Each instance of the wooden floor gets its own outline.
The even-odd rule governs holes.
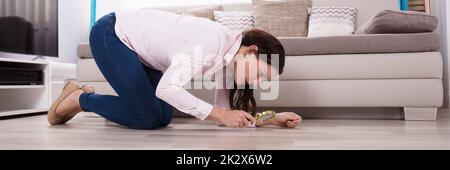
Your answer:
[[[144,131],[127,129],[116,125],[96,116],[87,113],[78,116],[67,125],[54,127],[48,125],[45,116],[38,116],[5,120],[0,120],[0,149],[138,149],[184,149],[280,149],[284,150],[303,149],[422,149],[450,149],[450,114],[446,111],[439,114],[438,121],[411,121],[407,122],[400,120],[360,120],[330,119],[326,120],[316,119],[305,120],[302,125],[295,129],[284,129],[273,127],[254,129],[233,129],[218,127],[214,123],[182,118],[175,119],[169,128],[153,131]]]

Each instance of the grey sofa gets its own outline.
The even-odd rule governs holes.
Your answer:
[[[281,77],[280,82],[279,97],[275,100],[263,100],[257,102],[260,107],[311,107],[315,108],[332,107],[371,107],[403,108],[405,115],[405,120],[435,120],[437,109],[443,105],[443,86],[442,82],[443,70],[442,56],[439,52],[439,38],[433,33],[424,33],[420,34],[390,35],[363,35],[310,38],[280,38],[286,49],[288,56],[286,62],[285,72]],[[80,44],[78,52],[79,58],[77,68],[78,80],[83,84],[92,84],[99,93],[115,94],[113,89],[109,85],[99,71],[92,57],[88,44]],[[377,11],[383,9],[395,9],[399,7],[396,1],[388,0],[361,0],[357,1],[347,0],[313,0],[313,6],[353,6],[359,9],[358,23],[359,27]],[[188,90],[197,96],[211,103],[214,99],[214,90]],[[223,4],[225,11],[242,11],[251,10],[251,4]],[[163,9],[170,11],[192,7],[172,7]]]

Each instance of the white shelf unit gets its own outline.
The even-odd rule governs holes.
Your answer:
[[[11,85],[13,86],[9,85],[3,85],[5,86],[0,86],[0,90],[3,89],[39,89],[46,88],[45,85]]]
[[[43,113],[49,111],[46,109],[24,109],[20,110],[20,109],[18,110],[9,110],[11,111],[6,110],[0,111],[0,117],[13,116],[21,115],[25,115],[35,113]]]
[[[30,60],[24,59],[4,58],[0,57],[0,63],[7,63],[11,65],[17,64],[23,67],[38,69],[43,71],[43,85],[0,85],[0,117],[9,116],[28,114],[36,113],[47,112],[49,107],[50,95],[49,84],[50,86],[50,70],[48,61],[42,60]]]

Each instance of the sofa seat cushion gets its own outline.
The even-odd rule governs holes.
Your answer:
[[[263,93],[268,94],[270,91],[258,89],[254,92],[258,107],[353,107],[409,107],[441,107],[443,103],[443,91],[442,80],[438,79],[374,79],[370,80],[311,80],[285,81],[279,82],[279,90],[276,100],[260,100]],[[210,102],[214,102],[214,90],[196,89],[190,89],[189,92],[203,100]]]
[[[335,80],[358,79],[442,79],[443,62],[440,52],[423,52],[421,53],[403,53],[381,54],[362,54],[340,55],[321,55],[299,56],[290,56],[286,58],[285,72],[281,75],[281,80]],[[99,70],[94,59],[79,59],[77,66],[77,77],[79,81],[92,82],[101,82],[106,80]]]
[[[336,54],[353,54],[376,53],[397,53],[420,52],[438,51],[440,47],[440,43],[439,36],[434,33],[420,33],[416,34],[364,34],[345,36],[315,37],[308,38],[302,37],[292,37],[280,38],[281,43],[284,45],[287,55],[295,56],[296,55],[313,55]]]
[[[261,93],[267,93],[267,91],[261,90],[254,91],[258,107],[332,107],[333,109],[345,107],[352,107],[350,108],[360,107],[366,109],[369,107],[403,107],[407,106],[418,107],[441,107],[443,103],[443,92],[442,81],[438,79],[378,79],[374,80],[318,80],[286,81],[280,82],[280,86],[279,97],[275,100],[260,100]],[[82,85],[89,85],[93,86],[98,94],[113,95],[118,95],[107,82],[78,82]],[[188,89],[189,92],[203,100],[210,103],[214,103],[214,90],[200,89]],[[177,115],[189,116],[181,113]]]
[[[401,53],[379,54],[356,54],[334,55],[319,55],[297,56],[290,56],[286,58],[285,72],[281,75],[281,80],[330,80],[353,79],[430,79],[428,78],[438,79],[442,79],[443,66],[442,55],[438,52],[422,52],[420,53]]]
[[[372,34],[366,35],[366,34],[346,36],[318,37],[311,38],[301,37],[289,37],[279,38],[284,47],[288,56],[311,55],[342,54],[354,54],[387,53],[399,53],[422,52],[438,51],[440,48],[440,43],[439,36],[434,33],[420,33],[416,34]],[[79,58],[85,59],[86,58],[93,58],[90,48],[88,43],[81,43],[78,47],[77,51]]]

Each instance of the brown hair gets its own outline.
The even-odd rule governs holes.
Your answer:
[[[272,64],[272,55],[279,55],[279,65],[274,67],[278,69],[280,74],[282,73],[284,68],[285,62],[285,52],[284,48],[281,43],[277,38],[270,34],[262,30],[256,29],[253,29],[243,32],[243,36],[241,46],[248,46],[255,45],[258,47],[257,58],[263,60],[270,65]],[[253,91],[248,83],[245,84],[245,88],[238,89],[238,88],[235,82],[234,88],[230,90],[230,96],[229,100],[231,109],[236,110],[242,110],[250,113],[254,116],[256,113],[256,101],[254,97]],[[264,54],[268,56],[266,57],[259,58],[260,54]]]

